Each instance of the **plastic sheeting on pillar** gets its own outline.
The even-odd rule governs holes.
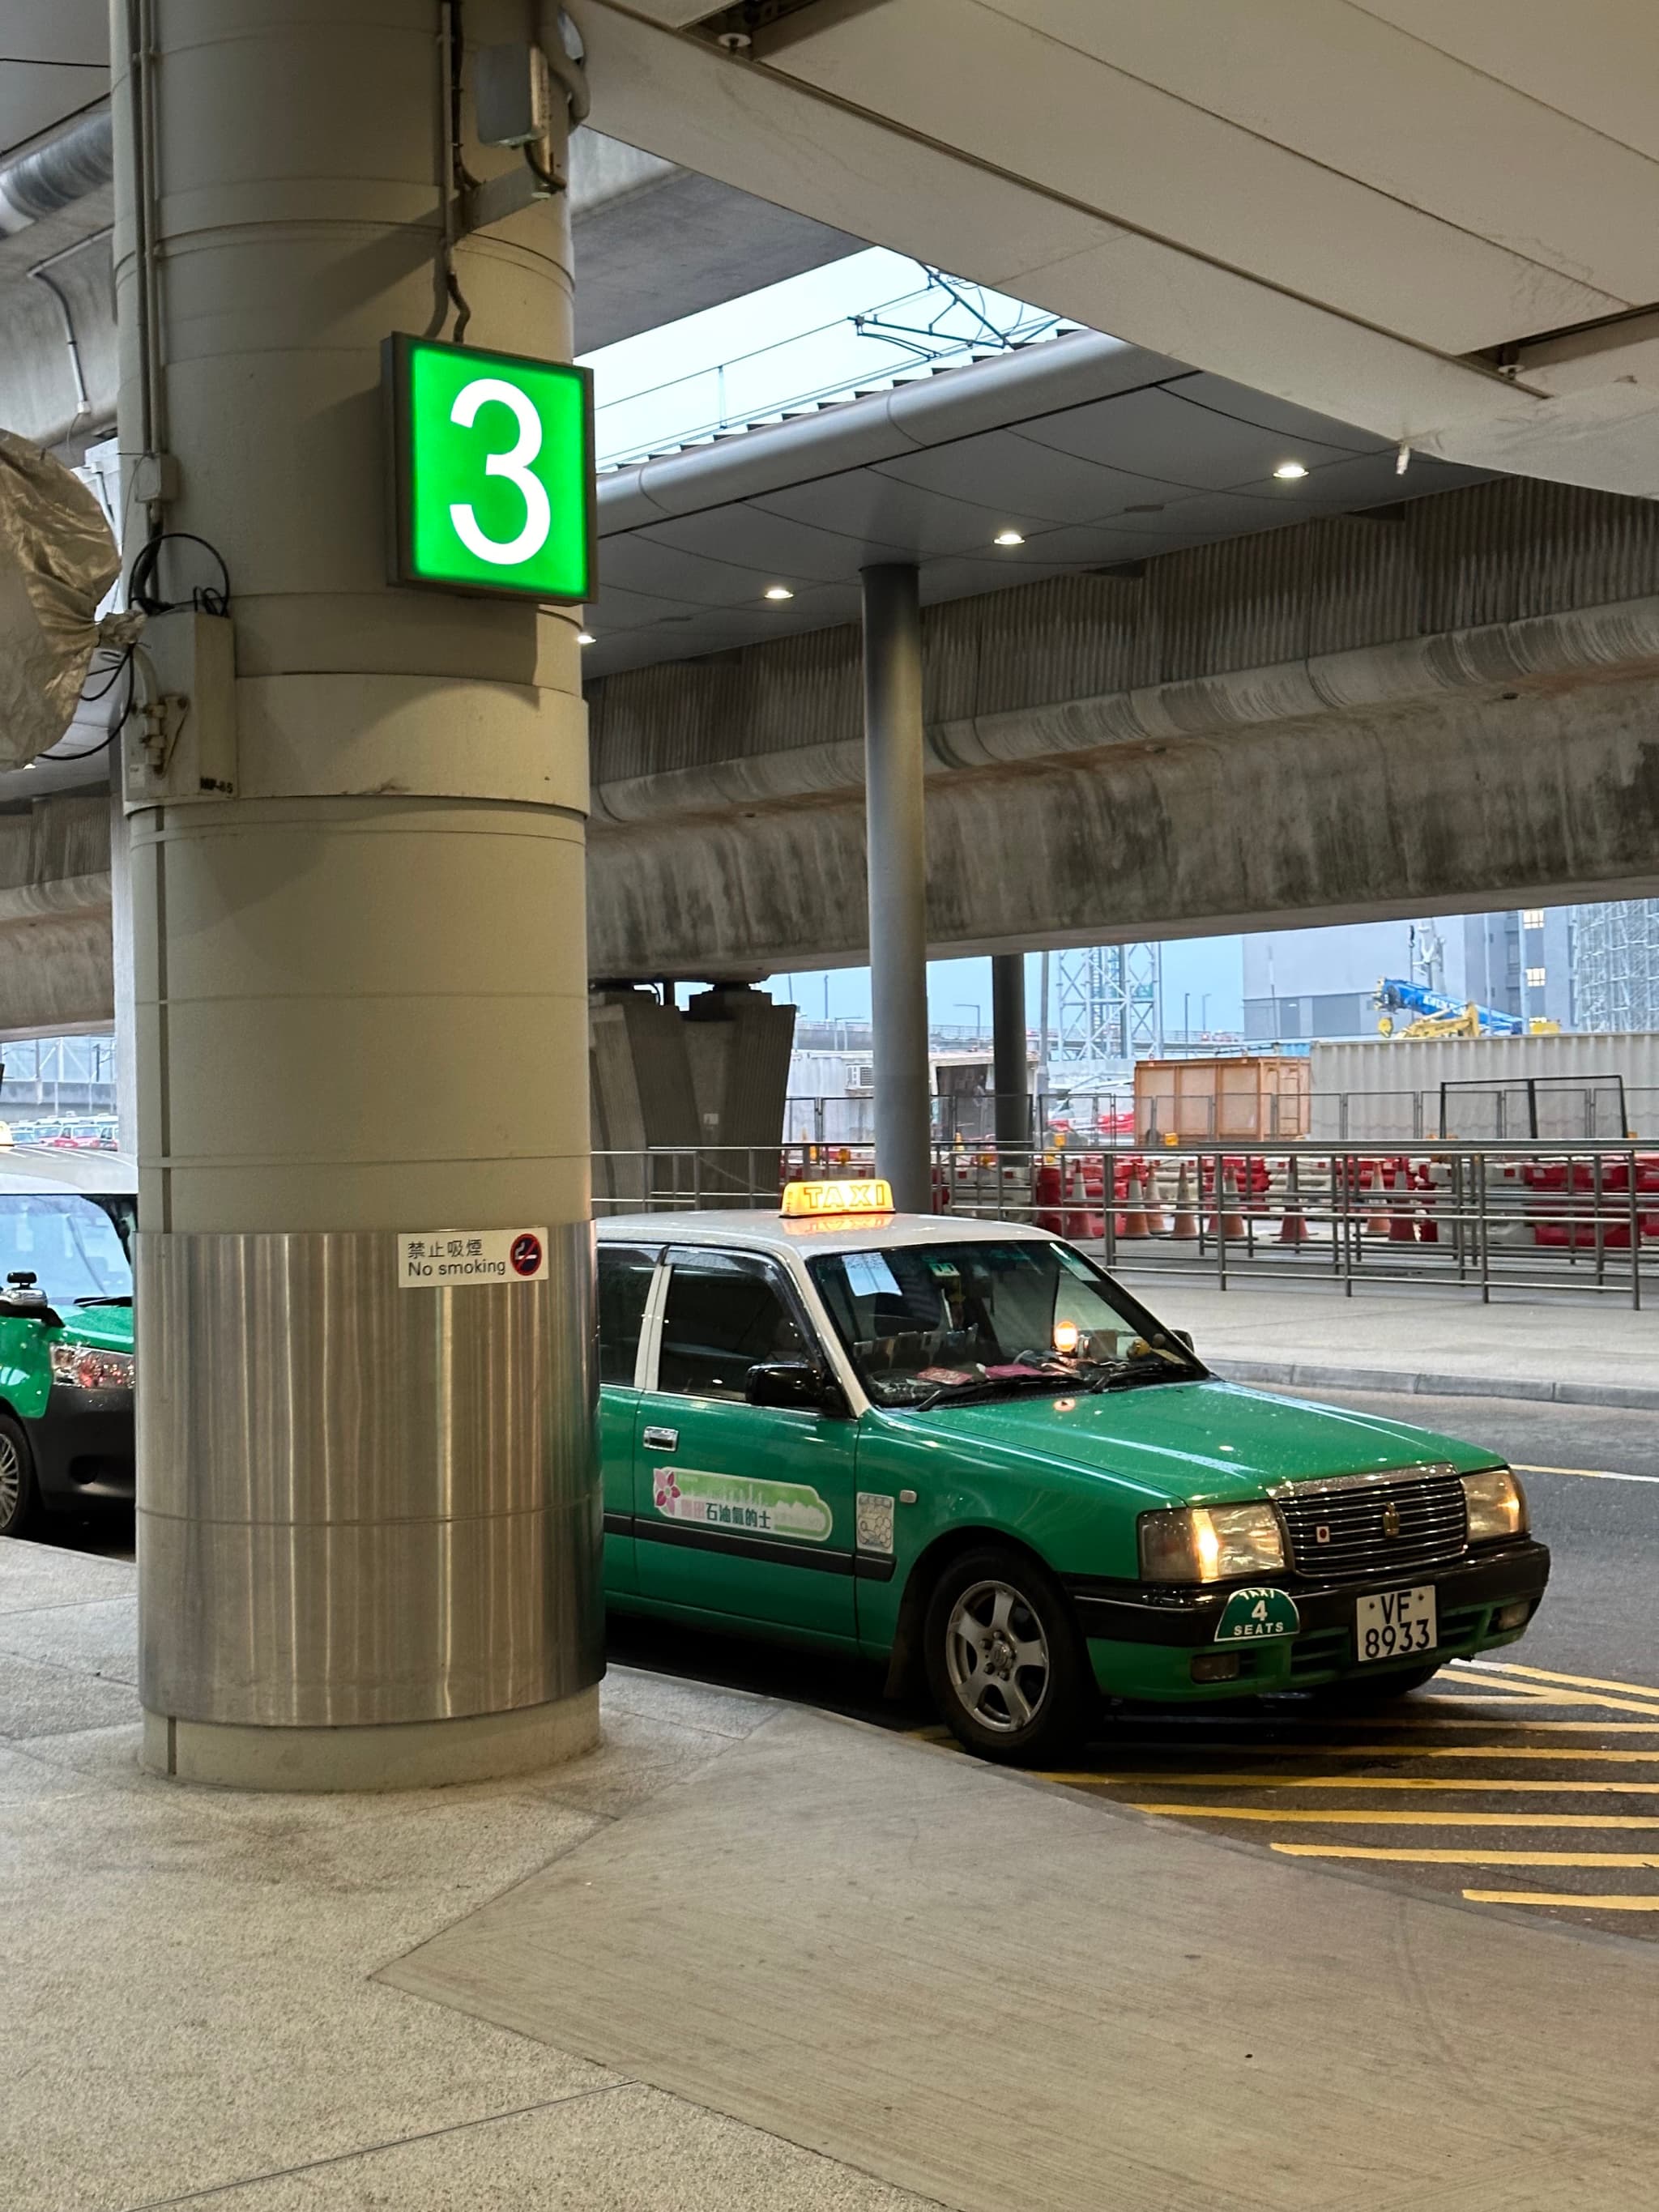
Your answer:
[[[0,430],[0,769],[23,767],[58,742],[72,720],[99,637],[97,607],[120,570],[119,553],[97,499],[69,470],[16,434]]]

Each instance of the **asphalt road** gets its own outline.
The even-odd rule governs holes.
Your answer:
[[[1054,1784],[1374,1880],[1428,1884],[1480,1906],[1659,1939],[1659,1422],[1651,1414],[1503,1401],[1328,1392],[1328,1401],[1487,1443],[1523,1473],[1535,1531],[1553,1549],[1551,1589],[1525,1638],[1473,1665],[1458,1662],[1414,1696],[1356,1711],[1299,1697],[1193,1713],[1121,1709]],[[837,1710],[953,1748],[926,1709],[887,1705],[877,1670],[811,1654],[653,1623],[617,1620],[611,1627],[613,1659]],[[53,1524],[48,1539],[130,1555],[131,1527]]]
[[[1459,1662],[1413,1696],[1355,1711],[1302,1698],[1284,1698],[1194,1715],[1124,1708],[1053,1784],[1367,1879],[1432,1886],[1477,1906],[1659,1939],[1659,1425],[1651,1414],[1463,1398],[1444,1400],[1330,1391],[1325,1401],[1486,1443],[1524,1473],[1535,1531],[1553,1549],[1551,1588],[1526,1637],[1474,1666]],[[611,1640],[615,1658],[842,1710],[953,1748],[927,1712],[885,1705],[873,1672],[810,1656],[638,1622],[616,1622]]]

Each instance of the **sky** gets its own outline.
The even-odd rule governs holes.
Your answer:
[[[1165,1032],[1180,1033],[1188,1011],[1194,1033],[1242,1030],[1242,939],[1233,936],[1169,943],[1162,949]],[[991,975],[988,958],[967,958],[930,962],[928,974],[929,1019],[933,1029],[975,1031],[988,1036],[991,1020]],[[767,985],[774,995],[797,1004],[805,1021],[830,1019],[869,1020],[870,981],[867,967],[775,975]],[[1026,956],[1027,1024],[1034,1032],[1039,1026],[1040,954]]]

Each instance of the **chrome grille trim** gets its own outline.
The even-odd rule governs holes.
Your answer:
[[[1284,1524],[1289,1557],[1296,1571],[1311,1578],[1328,1579],[1373,1576],[1388,1579],[1459,1559],[1468,1549],[1466,1504],[1460,1475],[1449,1463],[1433,1464],[1275,1486],[1270,1494]],[[1384,1516],[1392,1514],[1398,1524],[1395,1534],[1387,1534]]]

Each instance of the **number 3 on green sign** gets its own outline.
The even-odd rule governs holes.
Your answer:
[[[382,358],[392,466],[392,576],[396,582],[565,605],[584,604],[594,592],[594,479],[591,374],[578,367],[398,335],[386,341]]]
[[[500,566],[515,565],[533,557],[544,545],[551,527],[551,508],[546,489],[529,467],[541,452],[543,434],[540,416],[526,392],[497,377],[479,377],[465,386],[454,400],[449,419],[464,428],[472,428],[481,409],[494,401],[507,407],[520,431],[517,443],[507,452],[489,453],[483,463],[486,474],[507,478],[525,500],[525,523],[516,536],[506,541],[491,538],[481,529],[471,502],[453,502],[449,507],[450,519],[463,544],[477,557]]]

